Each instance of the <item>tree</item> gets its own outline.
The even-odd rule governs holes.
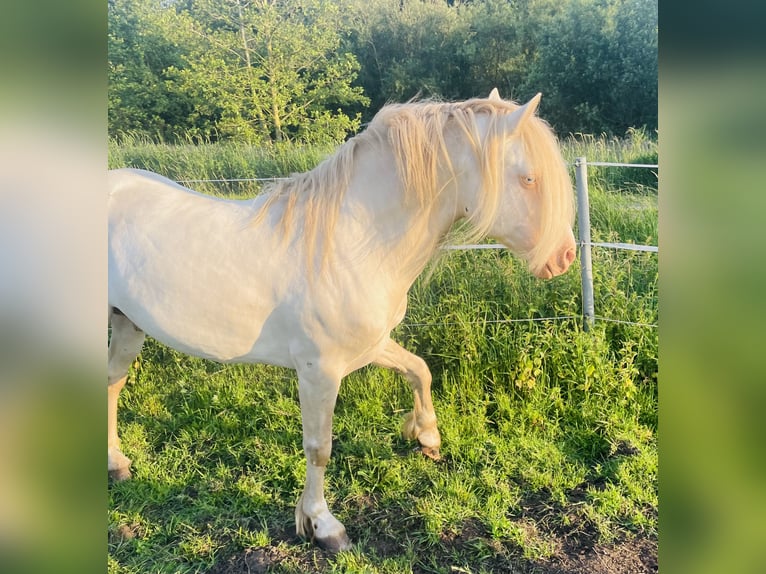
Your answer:
[[[168,71],[185,66],[185,55],[199,48],[199,38],[181,33],[184,12],[177,13],[173,0],[108,0],[108,54],[109,76],[108,104],[109,134],[113,137],[129,134],[139,134],[153,138],[174,140],[186,137],[189,130],[194,128],[189,120],[197,103],[188,94],[175,90]]]
[[[469,75],[462,48],[467,44],[467,24],[453,7],[443,0],[358,0],[351,9],[353,33],[350,47],[359,58],[362,67],[360,82],[372,100],[372,109],[377,109],[388,101],[403,101],[416,96],[436,96],[457,100],[465,93],[465,83]]]
[[[162,133],[165,128],[165,114],[168,103],[161,79],[162,70],[170,63],[167,56],[169,51],[164,49],[168,42],[152,28],[150,0],[108,0],[108,63],[109,67],[108,122],[110,135],[127,132]]]
[[[361,121],[358,113],[351,117],[345,110],[369,103],[360,87],[352,86],[360,65],[352,53],[339,50],[344,27],[339,3],[328,0],[198,0],[189,3],[189,11],[179,11],[179,34],[196,36],[201,40],[195,49],[183,57],[185,65],[168,69],[174,91],[190,96],[196,103],[189,118],[196,136],[233,138],[253,142],[278,141],[289,139],[301,141],[342,141],[348,133],[357,130]]]
[[[470,91],[468,96],[488,94],[493,88],[497,88],[505,99],[518,99],[520,85],[526,71],[528,54],[523,49],[522,42],[524,27],[522,15],[516,4],[505,0],[488,0],[481,2],[473,2],[460,8],[461,16],[467,20],[470,32],[470,41],[466,42],[461,50],[467,65],[464,73],[469,79]]]
[[[560,133],[574,132],[623,134],[628,127],[657,126],[657,0],[109,0],[109,128],[112,135],[133,131],[171,139],[213,140],[234,139],[256,143],[289,140],[304,142],[339,142],[388,101],[402,101],[418,96],[459,100],[486,95],[496,86],[504,97],[523,102],[539,91],[543,92],[542,113]]]
[[[628,127],[657,126],[657,0],[567,0],[555,14],[548,16],[540,28],[538,51],[527,75],[526,84],[530,89],[545,93],[545,110],[552,124],[560,130],[589,133],[609,132],[623,135]]]

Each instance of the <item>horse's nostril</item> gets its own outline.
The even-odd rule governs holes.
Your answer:
[[[571,264],[574,260],[576,256],[576,253],[574,248],[570,248],[565,252],[564,256],[565,262],[567,266],[571,265]]]

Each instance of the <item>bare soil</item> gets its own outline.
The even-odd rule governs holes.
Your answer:
[[[568,504],[564,507],[555,503],[543,492],[523,500],[511,519],[523,533],[529,545],[541,540],[552,550],[546,558],[536,559],[526,558],[521,547],[514,543],[493,538],[480,521],[473,519],[466,521],[455,531],[442,534],[439,544],[433,545],[422,542],[415,552],[423,565],[413,563],[412,574],[432,573],[436,570],[445,573],[481,570],[505,574],[656,574],[658,570],[658,545],[656,536],[643,533],[625,533],[609,543],[600,542],[597,528],[580,509],[587,498],[587,488],[600,486],[592,482],[583,484],[568,493]],[[298,538],[290,528],[275,535],[271,546],[246,549],[214,567],[208,574],[261,574],[269,572],[295,571],[320,573],[330,570],[331,555]],[[381,559],[398,556],[402,553],[402,541],[413,524],[398,520],[397,516],[382,510],[373,496],[363,496],[347,503],[355,507],[356,520],[347,520],[346,525],[350,536],[364,552]],[[646,508],[647,515],[656,518],[656,509]],[[472,557],[481,556],[481,563],[471,564]]]
[[[658,573],[657,540],[644,535],[628,536],[609,544],[594,543],[596,533],[580,529],[577,534],[562,532],[555,542],[556,552],[547,559],[530,560],[523,557],[519,548],[490,539],[479,522],[468,521],[458,535],[446,535],[441,538],[442,546],[447,552],[438,547],[424,547],[421,554],[435,561],[443,572],[460,571],[452,568],[456,556],[471,556],[479,542],[496,551],[492,558],[482,560],[476,569],[506,574],[654,574]],[[283,540],[275,540],[275,545],[247,549],[214,567],[208,574],[262,574],[286,570],[319,573],[330,570],[330,555],[295,538],[285,536]],[[382,558],[398,555],[400,548],[390,537],[384,536],[370,541],[364,546],[364,550]],[[431,563],[427,570],[414,564],[413,574],[433,572],[432,560],[424,560]],[[294,547],[289,552],[283,542]],[[463,562],[461,568],[472,566]]]
[[[608,545],[598,545],[589,549],[581,549],[576,553],[559,555],[552,559],[546,564],[540,564],[540,569],[532,571],[548,574],[650,574],[658,572],[657,549],[657,541],[639,537]]]

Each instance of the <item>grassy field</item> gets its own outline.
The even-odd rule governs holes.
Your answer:
[[[133,480],[109,486],[109,573],[244,572],[622,572],[648,572],[656,570],[657,504],[657,254],[599,249],[593,253],[597,321],[588,333],[582,330],[578,263],[565,275],[546,282],[533,279],[520,263],[502,250],[455,252],[442,259],[427,279],[414,284],[406,318],[393,337],[424,358],[434,374],[433,395],[443,440],[441,462],[423,458],[400,434],[401,419],[413,403],[406,381],[389,371],[368,367],[344,379],[335,414],[333,456],[327,472],[327,501],[355,543],[354,550],[333,557],[294,537],[293,512],[305,475],[296,379],[292,371],[261,365],[223,365],[191,358],[148,340],[122,395],[120,429],[125,453],[133,459]],[[178,179],[272,177],[310,168],[331,150],[286,148],[262,150],[230,145],[172,146],[135,141],[110,145],[109,166],[145,167]],[[593,239],[657,245],[657,177],[643,169],[597,169],[590,172]],[[657,162],[656,144],[637,131],[624,140],[579,136],[563,141],[567,160],[584,154],[590,161]],[[247,197],[258,190],[253,184],[189,184],[210,193]]]

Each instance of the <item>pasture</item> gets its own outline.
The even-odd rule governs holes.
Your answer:
[[[657,370],[657,254],[594,249],[593,260],[597,321],[589,332],[582,331],[578,261],[565,275],[544,282],[533,277],[507,252],[496,250],[450,252],[438,260],[412,288],[407,315],[392,337],[425,359],[433,374],[433,397],[442,436],[442,461],[424,458],[401,435],[402,416],[412,408],[412,395],[404,379],[390,371],[368,366],[344,379],[335,411],[332,458],[327,470],[328,503],[356,543],[352,551],[333,556],[294,536],[293,513],[305,476],[296,377],[292,371],[261,365],[224,365],[188,357],[148,339],[121,396],[120,429],[124,451],[133,461],[133,480],[109,486],[109,573],[266,572],[650,572],[656,570],[657,508]],[[310,169],[331,149],[279,147],[266,150],[228,144],[175,146],[138,141],[111,142],[108,165],[142,167],[182,180],[269,177]],[[655,176],[645,170],[590,168],[592,240],[657,244],[657,193]],[[582,136],[563,141],[567,161],[583,154],[590,161],[657,162],[656,144],[637,131],[624,140]],[[258,193],[257,183],[188,183],[199,191],[236,197]]]

